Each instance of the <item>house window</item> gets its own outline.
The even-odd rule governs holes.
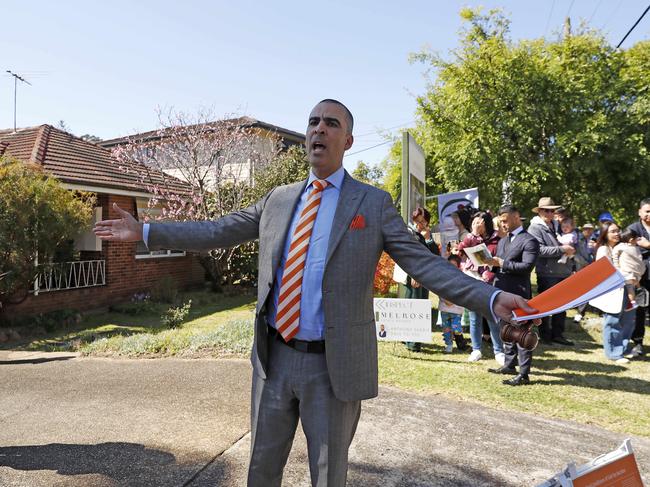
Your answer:
[[[136,259],[157,258],[182,257],[186,255],[186,251],[176,250],[158,250],[150,251],[143,242],[138,242],[136,246]],[[150,220],[157,219],[162,213],[162,205],[159,204],[153,207],[149,207],[149,200],[146,198],[136,198],[138,220],[144,222],[149,222]]]
[[[102,249],[102,241],[94,233],[92,229],[96,223],[102,219],[102,207],[96,207],[95,206],[91,223],[86,231],[76,236],[74,240],[74,246],[76,250],[85,251],[100,252]]]

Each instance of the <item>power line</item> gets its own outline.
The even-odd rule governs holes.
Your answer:
[[[576,0],[572,0],[570,5],[565,16],[565,18],[570,16],[569,15],[572,9],[573,5],[575,1]]]
[[[599,0],[599,1],[587,22],[587,24],[590,24],[592,20],[599,8],[602,3],[603,0]]]
[[[552,15],[554,8],[555,4],[555,0],[553,0],[547,21],[545,29],[544,36],[546,36]]]
[[[618,49],[626,39],[633,30],[635,28],[650,9],[650,5],[648,5],[637,21],[634,24],[625,35],[623,38],[616,47]]]
[[[410,124],[414,122],[414,120],[410,120],[408,121],[382,130],[386,131],[391,130]],[[353,136],[356,138],[362,137],[370,135],[377,135],[380,130],[375,130],[373,131]]]
[[[621,5],[623,1],[624,0],[619,0],[619,1],[614,10],[608,15],[606,20],[604,24],[601,26],[601,30],[605,28],[605,27],[614,16],[617,12]]]
[[[351,153],[345,155],[344,158],[364,152],[386,144],[394,142],[393,140],[388,140],[381,143],[360,150],[355,152]]]

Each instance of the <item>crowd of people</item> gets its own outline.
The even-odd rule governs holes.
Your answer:
[[[451,215],[458,229],[458,241],[442,251],[449,262],[473,278],[527,298],[532,297],[531,274],[535,270],[538,294],[552,287],[597,259],[608,258],[625,278],[625,288],[612,293],[600,308],[592,310],[602,315],[603,348],[605,356],[620,365],[644,354],[643,344],[650,286],[650,197],[639,202],[638,221],[623,229],[609,211],[599,214],[597,225],[585,221],[579,228],[568,210],[548,197],[542,197],[532,210],[533,216],[525,229],[523,213],[513,205],[503,205],[496,214],[467,207]],[[459,352],[467,349],[462,323],[467,321],[471,346],[468,361],[475,362],[483,359],[482,345],[490,342],[498,367],[487,370],[494,373],[515,376],[503,382],[509,385],[530,384],[529,374],[533,352],[513,343],[503,342],[500,333],[501,326],[493,316],[484,316],[466,309],[442,298],[439,303],[440,322],[446,353],[452,353],[454,341]],[[540,341],[549,346],[576,346],[565,336],[566,312],[542,318],[539,328]],[[440,253],[429,229],[430,215],[423,207],[414,211],[412,231],[433,253]],[[465,251],[484,243],[493,258],[479,265]],[[429,294],[416,282],[409,280],[407,297],[422,298]],[[580,323],[583,319],[588,303],[576,308],[574,323]],[[420,343],[407,343],[410,350],[419,351]]]

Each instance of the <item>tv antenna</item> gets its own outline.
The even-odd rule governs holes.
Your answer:
[[[16,130],[16,118],[17,96],[17,82],[20,81],[27,84],[31,86],[31,83],[29,82],[21,76],[12,72],[13,71],[7,70],[6,71],[10,75],[14,77],[14,133]]]

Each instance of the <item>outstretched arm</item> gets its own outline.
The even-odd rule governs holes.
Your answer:
[[[113,209],[120,215],[120,219],[98,221],[93,229],[96,236],[103,240],[114,241],[120,241],[129,242],[142,240],[143,235],[142,230],[143,224],[135,219],[132,215],[121,208],[115,203],[113,203]]]

